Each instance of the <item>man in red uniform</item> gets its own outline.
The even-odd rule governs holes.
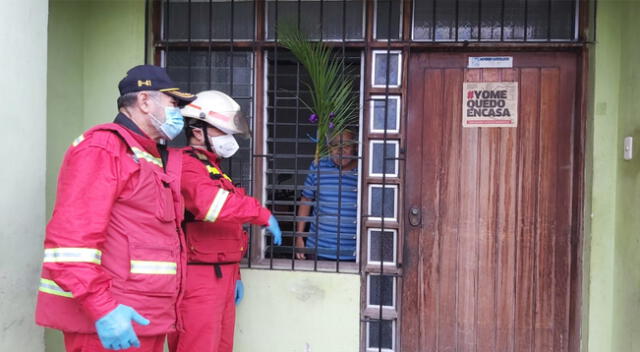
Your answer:
[[[187,240],[188,264],[184,298],[179,306],[184,322],[184,330],[169,336],[169,347],[172,352],[232,352],[235,318],[235,306],[242,298],[244,290],[240,276],[239,263],[247,248],[247,237],[241,226],[246,223],[266,226],[273,236],[273,244],[281,244],[281,232],[275,217],[255,199],[246,195],[242,189],[234,186],[231,179],[220,169],[219,160],[233,155],[239,149],[233,134],[248,134],[248,127],[240,112],[240,107],[232,98],[218,91],[206,91],[198,94],[197,99],[181,110],[187,121],[186,133],[190,146],[184,149],[181,188],[186,210],[184,228]]]
[[[127,350],[131,347],[140,347],[136,351],[162,352],[166,334],[175,330],[179,323],[176,309],[180,298],[186,262],[180,225],[184,214],[179,182],[181,165],[181,152],[166,150],[163,142],[174,137],[182,130],[183,120],[178,107],[194,100],[195,96],[180,91],[161,67],[142,65],[131,69],[119,84],[120,96],[118,100],[119,113],[114,122],[96,126],[78,137],[67,151],[59,174],[56,204],[46,232],[43,266],[36,310],[37,324],[63,331],[67,351]]]

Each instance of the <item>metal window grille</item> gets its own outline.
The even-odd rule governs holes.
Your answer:
[[[575,0],[424,0],[413,2],[413,40],[422,41],[454,42],[477,41],[512,42],[544,41],[565,42],[579,41],[579,1]]]
[[[301,101],[310,102],[309,80],[306,72],[290,53],[284,50],[270,50],[267,55],[267,111],[266,130],[267,138],[266,203],[280,221],[283,232],[283,245],[273,246],[268,238],[264,256],[269,259],[269,267],[284,267],[292,269],[327,270],[333,271],[358,270],[355,266],[342,263],[341,256],[336,254],[345,251],[340,246],[344,242],[341,238],[348,234],[341,233],[341,225],[336,226],[335,241],[335,253],[324,252],[328,256],[335,255],[337,259],[321,263],[323,255],[319,251],[318,241],[321,237],[320,224],[335,220],[339,224],[345,222],[344,208],[353,204],[342,204],[344,193],[358,191],[347,186],[342,177],[338,177],[337,184],[322,186],[319,180],[325,180],[339,176],[318,167],[312,172],[309,167],[314,162],[316,124],[308,120],[312,112]],[[352,80],[356,89],[360,87],[360,70],[361,52],[357,50],[336,50],[336,56],[344,59],[345,71]],[[304,248],[296,248],[294,240],[298,237],[307,241],[310,237],[316,245]],[[304,189],[316,194],[312,202],[301,203],[300,199]],[[297,216],[300,205],[307,205],[313,207],[313,212],[307,216]],[[338,199],[328,202],[320,199],[327,196],[325,189],[338,193]],[[303,253],[314,260],[310,262],[295,262],[296,253]],[[305,186],[305,181],[310,174],[316,179],[316,186]],[[307,223],[307,229],[302,232],[295,231],[299,221]],[[349,126],[354,132],[358,135],[358,126]],[[352,161],[359,163],[355,155]],[[352,93],[358,97],[359,90]],[[317,226],[309,226],[314,221]],[[274,259],[281,259],[274,264]],[[347,156],[339,156],[343,158],[351,158]]]

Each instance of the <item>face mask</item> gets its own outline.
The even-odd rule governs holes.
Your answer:
[[[210,144],[214,152],[221,157],[228,158],[235,154],[238,150],[239,146],[235,138],[231,135],[221,135],[223,136],[209,137]]]
[[[181,131],[184,126],[184,119],[181,113],[179,108],[175,107],[165,107],[165,122],[161,123],[153,114],[148,114],[151,116],[154,127],[166,138],[170,140],[174,139]]]

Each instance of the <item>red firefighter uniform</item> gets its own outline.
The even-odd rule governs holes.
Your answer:
[[[66,153],[59,175],[57,198],[53,214],[46,231],[44,258],[36,311],[37,324],[64,331],[67,350],[102,351],[95,329],[94,322],[121,304],[128,305],[151,321],[147,326],[132,324],[143,346],[135,351],[161,351],[164,336],[179,325],[177,310],[186,263],[181,226],[184,212],[180,192],[181,154],[179,150],[168,151],[168,162],[164,165],[156,144],[136,128],[123,114],[115,119],[129,121],[129,129],[115,123],[96,126],[77,138]]]
[[[181,188],[187,214],[185,218],[184,227],[187,240],[188,264],[184,298],[180,306],[181,313],[184,319],[184,330],[169,337],[169,349],[174,352],[231,352],[233,348],[233,339],[235,319],[235,288],[239,275],[239,263],[247,248],[247,237],[242,228],[243,223],[267,226],[271,213],[255,199],[245,195],[243,189],[234,186],[231,179],[220,170],[217,154],[200,149],[189,147],[184,148]]]

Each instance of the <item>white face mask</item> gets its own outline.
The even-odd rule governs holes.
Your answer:
[[[214,152],[221,157],[228,158],[235,154],[238,150],[239,146],[236,140],[233,135],[225,135],[213,137],[209,137],[210,144]]]

